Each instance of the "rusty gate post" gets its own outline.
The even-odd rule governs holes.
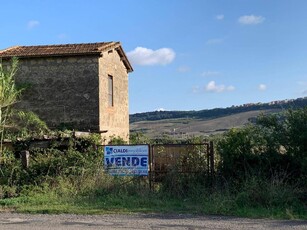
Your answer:
[[[149,177],[148,175],[149,181],[149,187],[151,192],[152,190],[152,164],[153,160],[151,159],[153,159],[152,155],[153,151],[153,146],[149,145]]]

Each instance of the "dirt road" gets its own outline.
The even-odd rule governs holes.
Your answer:
[[[196,229],[216,229],[220,230],[239,229],[255,229],[259,230],[264,229],[307,229],[307,221],[285,221],[277,220],[255,219],[250,219],[219,216],[199,216],[183,214],[182,215],[144,214],[120,215],[96,215],[92,216],[84,215],[72,215],[68,214],[54,215],[34,215],[22,214],[0,213],[0,230],[38,230],[55,229],[62,230],[111,229],[134,229],[187,229],[191,230]]]

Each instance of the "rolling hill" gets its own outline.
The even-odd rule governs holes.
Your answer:
[[[130,115],[130,129],[131,133],[136,132],[140,132],[150,137],[156,137],[164,134],[171,135],[178,138],[194,135],[207,135],[219,133],[226,131],[234,127],[240,127],[254,120],[259,114],[266,114],[277,113],[290,108],[295,109],[307,106],[307,97],[296,99],[277,101],[266,103],[247,104],[225,108],[220,108],[208,110],[192,111],[158,111],[143,113],[139,113]]]

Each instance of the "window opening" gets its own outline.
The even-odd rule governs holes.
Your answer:
[[[108,76],[108,104],[111,108],[112,107],[114,106],[113,95],[114,97],[113,92],[113,76],[109,75]]]

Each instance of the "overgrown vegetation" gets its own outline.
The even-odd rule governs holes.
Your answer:
[[[266,116],[260,116],[257,121],[256,125],[250,125],[241,129],[234,129],[226,133],[218,143],[218,152],[221,156],[221,160],[218,171],[220,178],[226,181],[231,193],[235,195],[236,204],[242,207],[265,207],[269,209],[297,210],[297,212],[306,215],[307,179],[307,107],[304,108],[297,110],[289,110],[282,114]]]
[[[264,116],[259,117],[256,124],[237,129],[233,129],[217,137],[209,137],[214,141],[216,148],[216,169],[214,178],[209,178],[207,174],[191,174],[183,175],[176,173],[176,166],[168,173],[164,179],[156,183],[153,190],[149,189],[147,177],[114,177],[107,175],[103,169],[103,149],[99,144],[99,136],[79,139],[65,136],[66,147],[64,149],[61,141],[54,142],[48,149],[38,148],[31,149],[30,167],[24,169],[16,154],[6,151],[4,156],[5,160],[2,166],[3,170],[0,176],[0,205],[5,209],[27,212],[52,213],[86,213],[91,214],[127,212],[178,212],[219,214],[256,217],[303,219],[307,218],[306,204],[307,196],[307,106],[303,109],[290,110],[283,114]],[[142,134],[132,134],[130,144],[187,143],[202,143],[206,140],[202,137],[193,137],[183,141],[174,140],[166,136],[160,139],[150,140]],[[34,124],[29,117],[29,122],[22,122],[42,134],[45,126],[36,120]],[[124,143],[122,139],[114,137],[112,144],[119,144]],[[193,158],[189,158],[189,162],[196,165],[201,163],[198,157],[193,163]],[[20,133],[26,133],[29,138],[31,133],[28,128]]]
[[[49,129],[45,122],[40,119],[35,113],[28,111],[24,111],[12,110],[12,112],[9,118],[8,122],[8,126],[4,133],[4,137],[8,139],[13,140],[17,138],[21,138],[25,139],[30,138],[38,138],[44,135],[48,135],[52,133]]]
[[[17,100],[19,93],[20,95],[20,90],[16,87],[15,82],[15,75],[17,71],[18,67],[18,60],[15,58],[13,58],[10,64],[6,66],[2,65],[2,60],[0,60],[0,163],[3,152],[3,144],[4,132],[9,114],[10,116],[11,107]]]

